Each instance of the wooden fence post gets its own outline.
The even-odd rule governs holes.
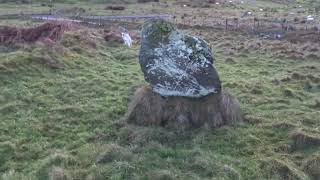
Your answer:
[[[226,17],[225,24],[225,29],[227,32],[228,28],[228,19]]]
[[[236,18],[236,28],[239,29],[239,20],[240,19]]]

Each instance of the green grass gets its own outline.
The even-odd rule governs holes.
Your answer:
[[[208,179],[216,177],[216,179],[281,179],[289,177],[295,179],[307,179],[312,178],[301,164],[309,158],[319,156],[319,145],[315,144],[302,143],[302,147],[296,148],[291,134],[302,128],[305,134],[312,133],[319,139],[319,110],[314,107],[316,98],[320,96],[320,89],[317,83],[308,79],[301,80],[280,81],[290,76],[294,72],[319,78],[319,62],[310,60],[301,61],[286,59],[275,59],[262,55],[254,54],[247,58],[235,57],[235,64],[228,64],[222,54],[216,53],[217,67],[225,88],[232,92],[239,100],[246,115],[247,122],[236,126],[212,130],[204,129],[166,129],[159,127],[140,127],[124,124],[122,119],[126,111],[127,105],[136,87],[145,83],[137,61],[138,48],[129,49],[121,46],[112,47],[99,40],[96,49],[88,47],[86,42],[81,42],[68,33],[60,44],[64,44],[65,52],[57,55],[55,50],[50,50],[42,43],[20,49],[3,50],[0,55],[0,87],[0,171],[3,179],[56,179],[60,176],[77,179]],[[42,56],[49,56],[64,68],[56,69],[45,63]],[[305,89],[305,83],[311,84],[312,90]],[[274,84],[275,79],[282,82],[278,85]]]
[[[132,179],[258,179],[318,179],[320,158],[320,111],[318,102],[320,95],[320,62],[315,59],[294,60],[289,58],[278,58],[273,56],[271,51],[263,53],[249,49],[250,54],[242,53],[229,56],[224,55],[224,50],[230,46],[221,46],[226,40],[220,32],[208,31],[208,36],[220,38],[208,40],[214,45],[217,68],[225,89],[231,92],[240,102],[245,114],[246,122],[232,127],[224,127],[217,129],[167,129],[160,127],[142,127],[126,124],[123,119],[128,104],[136,88],[145,84],[138,62],[138,46],[129,49],[123,46],[114,46],[104,42],[98,31],[82,38],[79,32],[66,34],[62,40],[53,44],[39,43],[17,47],[8,47],[0,46],[0,179],[8,180],[33,179]],[[238,43],[229,39],[228,42]],[[231,57],[233,61],[226,61]]]

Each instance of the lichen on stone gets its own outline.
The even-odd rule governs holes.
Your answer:
[[[154,19],[148,21],[144,24],[142,33],[141,38],[142,36],[142,41],[149,42],[149,45],[155,46],[159,43],[157,42],[167,42],[171,33],[172,32],[176,30],[176,29],[173,24],[170,23],[164,20],[159,19],[155,20]]]
[[[148,22],[143,26],[142,37],[139,61],[146,80],[150,83],[153,90],[158,93],[164,96],[174,96],[201,97],[213,93],[219,92],[221,87],[219,77],[213,65],[213,56],[210,46],[203,39],[185,34],[177,30],[172,24],[162,20],[153,20]]]

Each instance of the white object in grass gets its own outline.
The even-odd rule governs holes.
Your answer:
[[[130,36],[127,32],[122,32],[122,38],[124,42],[124,44],[128,46],[129,47],[131,47],[133,42],[131,37]]]
[[[314,21],[314,17],[312,15],[308,15],[307,17],[307,21]]]

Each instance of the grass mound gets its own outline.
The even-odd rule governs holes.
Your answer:
[[[164,97],[154,92],[148,87],[139,88],[135,94],[134,99],[129,108],[127,118],[128,122],[140,125],[154,125],[184,127],[199,127],[204,126],[212,128],[233,124],[242,121],[242,115],[239,104],[228,92],[222,92],[218,94],[209,95],[200,99],[195,99],[183,97]]]

